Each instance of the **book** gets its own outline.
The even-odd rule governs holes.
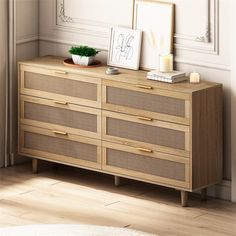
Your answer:
[[[186,75],[186,73],[178,71],[174,71],[169,73],[163,73],[156,70],[148,72],[147,77],[147,79],[152,80],[163,82],[170,83],[174,83],[181,82],[187,80]]]
[[[186,75],[186,73],[178,71],[174,71],[169,73],[163,73],[156,70],[155,70],[148,72],[148,75],[162,78],[173,79],[183,77],[187,76]]]
[[[148,74],[147,79],[161,82],[172,83],[176,83],[185,81],[189,78],[185,77],[179,77],[174,79],[170,79],[162,77],[158,77],[149,75]]]

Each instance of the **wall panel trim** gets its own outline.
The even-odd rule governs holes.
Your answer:
[[[210,54],[217,55],[219,54],[219,0],[205,0],[206,2],[206,23],[205,34],[203,35],[188,35],[180,34],[177,32],[174,37],[175,37],[175,47],[182,50],[187,50]],[[212,14],[213,11],[213,16]]]
[[[21,39],[17,39],[16,44],[18,45],[32,42],[40,40],[39,39],[39,35],[34,35],[30,36],[27,36]]]
[[[175,57],[175,62],[178,63],[189,65],[198,66],[207,68],[211,69],[215,69],[225,71],[230,71],[230,66],[228,65],[217,64],[200,61],[191,60],[177,57]],[[40,41],[42,41],[52,43],[54,43],[68,46],[75,45],[76,45],[76,42],[67,40],[55,39],[56,38],[46,37],[41,36],[39,37]],[[106,52],[108,51],[100,48],[96,48],[104,52]]]
[[[231,185],[232,185],[231,181],[225,180],[220,184],[218,184],[209,188],[208,190],[208,194],[209,196],[225,200],[230,201],[231,201]]]
[[[175,47],[182,50],[187,51],[194,51],[205,54],[219,55],[219,0],[205,0],[206,4],[204,9],[202,10],[206,16],[206,20],[205,25],[204,34],[200,35],[189,35],[176,32],[175,37]],[[91,20],[91,21],[79,18],[74,18],[66,14],[65,4],[65,0],[54,0],[53,18],[54,30],[68,32],[76,34],[82,34],[95,36],[99,38],[104,38],[108,39],[110,34],[110,27],[115,26],[110,24],[98,21]],[[132,27],[131,24],[129,27]],[[128,25],[124,26],[128,27]]]
[[[185,59],[176,57],[175,60],[176,64],[177,63],[183,64],[196,66],[203,67],[210,69],[213,69],[225,71],[231,71],[230,65],[216,64],[207,62],[191,60],[187,59],[187,60]]]

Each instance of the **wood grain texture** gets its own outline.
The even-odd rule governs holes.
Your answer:
[[[163,154],[156,152],[149,153],[143,152],[131,147],[107,142],[103,142],[102,155],[102,169],[106,172],[115,174],[133,179],[144,181],[146,182],[159,184],[164,186],[173,187],[184,190],[189,189],[189,177],[187,169],[189,169],[189,160],[186,158],[177,158],[171,155]],[[159,162],[160,164],[155,168],[155,165],[149,165],[148,162]],[[159,172],[159,175],[151,174],[152,171]],[[184,176],[182,180],[177,180],[178,176]],[[120,158],[116,158],[116,152]],[[181,170],[181,172],[178,171]]]
[[[54,68],[54,70],[50,69],[42,68],[35,66],[24,65],[20,64],[21,75],[20,78],[20,93],[22,94],[44,98],[52,99],[71,103],[76,104],[80,104],[85,106],[96,107],[101,108],[101,80],[97,78],[77,74],[73,73],[69,73],[61,70],[60,72]]]
[[[198,189],[212,184],[221,182],[222,178],[222,169],[223,159],[222,148],[223,144],[222,135],[223,129],[222,114],[222,88],[220,85],[215,87],[210,88],[200,91],[192,93],[192,122],[191,126],[192,130],[192,164],[193,176],[192,189]]]
[[[38,159],[33,158],[32,161],[32,172],[35,174],[39,173],[38,172],[38,166],[39,164],[38,161],[39,163]]]
[[[123,69],[120,69],[121,74],[113,76],[107,75],[105,72],[108,66],[102,66],[97,68],[87,69],[74,69],[67,67],[63,65],[63,60],[66,58],[51,56],[42,57],[32,60],[19,62],[22,65],[32,66],[40,69],[41,68],[52,70],[52,72],[56,70],[61,70],[71,74],[87,76],[100,79],[111,80],[115,82],[122,82],[136,85],[140,83],[145,85],[155,87],[153,88],[163,89],[168,91],[185,93],[190,94],[195,91],[197,91],[211,87],[217,85],[217,83],[208,82],[203,80],[200,84],[190,84],[189,82],[185,82],[176,84],[168,84],[154,81],[150,81],[146,79],[147,71],[135,71]]]
[[[66,130],[71,133],[88,137],[94,138],[101,139],[101,110],[93,108],[86,107],[69,103],[63,104],[59,104],[53,100],[38,98],[30,96],[20,95],[20,120],[21,124],[39,127],[49,129],[62,130]]]
[[[111,81],[102,81],[102,109],[131,114],[136,114],[142,116],[147,116],[155,119],[189,125],[190,122],[189,117],[190,95],[184,93],[174,92],[169,92],[165,90],[154,88],[150,90],[138,88],[132,84],[124,83],[119,83]]]
[[[163,236],[174,236],[178,235],[185,236],[212,236],[236,236],[236,230],[235,222],[236,214],[236,204],[226,201],[209,198],[207,202],[202,202],[194,195],[190,194],[187,208],[180,207],[180,193],[177,191],[140,182],[122,179],[122,185],[118,188],[114,186],[114,177],[81,169],[59,165],[58,170],[51,168],[50,164],[41,162],[40,173],[36,175],[32,174],[30,164],[19,165],[5,169],[0,169],[0,202],[1,216],[0,227],[42,224],[89,224],[131,228]]]
[[[189,157],[190,153],[188,140],[189,126],[155,120],[148,121],[137,119],[139,118],[135,116],[118,113],[107,111],[102,111],[102,120],[103,124],[102,135],[102,139],[107,141],[111,141],[117,143],[133,146],[146,147],[150,149],[166,153],[182,156]],[[118,120],[118,123],[117,127],[112,127],[109,131],[108,126],[108,119]],[[163,144],[156,142],[163,137],[159,132],[154,132],[155,128],[164,134],[166,134],[166,139],[161,141]],[[176,141],[182,143],[183,148],[174,147]],[[154,131],[153,138],[153,142],[150,141],[151,137],[149,136],[151,135],[150,130]],[[173,146],[168,146],[168,142],[171,145],[170,141],[172,136],[173,142]],[[120,132],[116,135],[110,132],[115,128],[114,132]],[[122,121],[127,122],[122,126],[123,128],[121,130]],[[133,123],[134,128],[130,129]],[[183,139],[176,139],[181,136]],[[145,141],[146,137],[149,141]],[[155,138],[157,141],[154,143]],[[143,133],[140,132],[143,130]],[[130,138],[126,136],[132,137]]]
[[[182,207],[187,207],[188,205],[188,192],[184,191],[181,191],[181,203]]]
[[[46,129],[30,126],[25,125],[21,125],[20,128],[19,138],[20,140],[19,150],[19,154],[29,156],[37,158],[35,159],[51,160],[55,162],[64,163],[68,165],[73,164],[78,166],[87,167],[94,169],[101,169],[101,140],[93,139],[86,137],[80,136],[65,132],[67,135],[62,135],[58,134],[52,130]],[[96,149],[95,156],[94,155],[95,161],[90,160],[86,160],[85,154],[83,149],[89,149],[89,147]],[[33,134],[38,137],[38,142],[31,141],[33,143],[27,146],[25,134]],[[48,140],[58,140],[55,148],[49,142],[46,147],[45,142],[46,141],[42,141],[48,137]],[[72,149],[65,151],[66,146],[70,147],[70,143]],[[82,150],[78,150],[80,149],[79,143],[86,146],[81,146]],[[71,151],[74,155],[66,155],[66,153],[70,153]],[[81,153],[84,153],[83,155],[85,158],[80,158]],[[76,150],[76,142],[78,146]],[[58,151],[54,149],[57,147]],[[41,145],[44,144],[45,148]]]
[[[33,60],[21,62],[19,68],[19,154],[35,158],[98,171],[116,176],[125,177],[174,188],[182,191],[182,205],[187,205],[187,192],[203,189],[222,180],[222,86],[215,83],[203,81],[197,85],[186,82],[175,84],[169,84],[146,80],[146,71],[134,71],[121,69],[119,75],[110,76],[105,73],[107,67],[103,66],[95,68],[77,69],[67,67],[63,65],[63,58],[48,56]],[[84,113],[96,116],[95,123],[98,132],[92,132],[80,126],[70,127],[71,117],[64,123],[52,122],[53,109],[65,109],[65,113],[70,111]],[[47,106],[50,112],[45,111],[46,116],[50,113],[50,122],[25,117],[25,104],[28,102],[39,105]],[[28,132],[51,139],[55,146],[50,149],[43,137],[41,141],[45,143],[45,151],[40,143],[30,143],[32,147],[27,149],[25,135]],[[81,150],[85,151],[79,143],[96,146],[95,162],[91,156],[87,161],[85,156],[80,158],[73,143],[77,143]],[[46,76],[63,81],[55,84],[58,88],[45,89],[47,84],[42,87],[40,83]],[[126,154],[126,160],[121,158],[108,160],[107,153],[109,149],[121,152],[130,153],[130,159]],[[34,80],[36,88],[25,87],[25,72],[34,74],[32,78],[28,75],[28,86]],[[134,98],[150,101],[147,105],[138,103]],[[61,143],[65,150],[60,151],[54,148]],[[81,85],[80,90],[75,86],[76,82]],[[125,99],[118,92],[128,95]],[[152,165],[158,164],[158,168],[154,169]],[[66,150],[68,145],[74,148]],[[84,90],[89,89],[88,95]],[[130,164],[129,168],[123,163]],[[72,86],[74,91],[69,91]],[[159,107],[154,107],[157,102]],[[136,157],[136,162],[131,159]],[[152,97],[156,102],[152,103]],[[64,82],[66,90],[64,91]]]

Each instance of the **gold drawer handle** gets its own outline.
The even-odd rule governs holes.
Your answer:
[[[55,71],[56,74],[64,74],[65,75],[69,73],[65,71],[64,71]]]
[[[137,117],[137,119],[145,121],[153,121],[153,119],[152,118],[144,117]]]
[[[152,153],[153,151],[153,150],[142,148],[136,148],[137,150],[143,152]]]
[[[137,83],[136,87],[144,89],[152,90],[154,88],[151,86],[149,86],[138,84]]]
[[[64,135],[68,135],[68,133],[66,132],[59,131],[53,130],[55,131],[51,131],[55,134]]]
[[[55,100],[53,102],[56,104],[64,105],[68,105],[68,102],[63,101],[59,101]]]

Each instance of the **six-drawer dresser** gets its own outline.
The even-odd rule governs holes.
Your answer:
[[[63,65],[63,58],[48,56],[19,63],[19,155],[33,157],[33,171],[37,172],[39,159],[71,165],[111,174],[115,176],[116,184],[119,184],[119,177],[124,177],[174,188],[181,191],[182,206],[187,206],[188,193],[197,190],[202,190],[202,196],[206,195],[206,188],[221,181],[222,177],[222,86],[216,83],[204,82],[193,84],[186,82],[175,84],[169,84],[146,80],[146,71],[139,71],[121,70],[119,75],[106,75],[106,65],[94,68],[71,68]]]

